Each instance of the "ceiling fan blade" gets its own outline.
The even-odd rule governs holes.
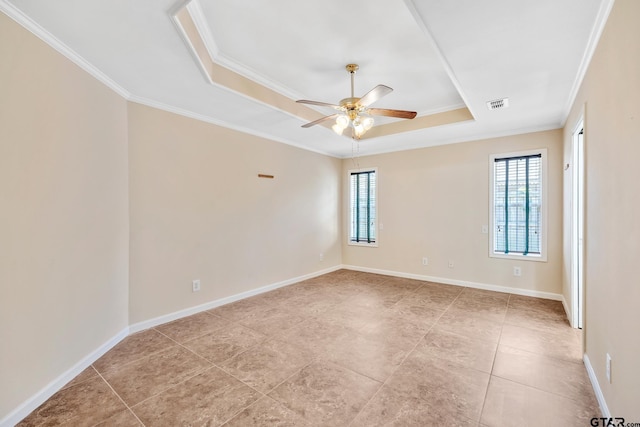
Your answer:
[[[296,100],[297,103],[307,104],[314,105],[329,107],[336,109],[341,110],[341,107],[337,105],[318,101],[306,100]]]
[[[416,117],[417,113],[418,112],[401,110],[389,109],[371,108],[367,110],[367,114],[368,113],[375,116],[383,116],[399,118],[408,119],[412,119]]]
[[[375,102],[379,99],[393,91],[393,89],[387,86],[383,85],[378,85],[375,87],[358,100],[358,104],[365,107]]]
[[[307,128],[311,127],[315,125],[323,122],[329,120],[336,118],[338,115],[339,114],[334,114],[332,115],[326,116],[314,121],[302,125],[303,128]]]

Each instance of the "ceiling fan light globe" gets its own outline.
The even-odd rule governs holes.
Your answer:
[[[337,117],[336,121],[336,125],[339,126],[344,129],[345,128],[349,125],[349,119],[348,117],[344,115],[341,115]]]
[[[333,130],[336,134],[341,135],[342,135],[343,131],[344,131],[345,127],[342,127],[337,124],[334,124],[332,127]]]
[[[354,126],[353,126],[356,136],[362,136],[366,131],[363,125],[359,123],[357,125],[354,121]]]
[[[362,124],[365,130],[366,131],[372,128],[374,124],[374,119],[371,117],[366,117],[362,120]]]

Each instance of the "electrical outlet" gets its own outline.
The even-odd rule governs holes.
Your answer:
[[[513,267],[513,275],[519,277],[522,275],[521,267]]]
[[[482,225],[481,232],[484,234],[488,234],[488,226],[486,225]]]
[[[320,253],[319,258],[320,261],[323,261],[324,259],[324,254],[322,253]]]
[[[611,383],[611,364],[612,360],[610,355],[608,352],[606,355],[606,376],[609,383]]]
[[[448,263],[448,267],[450,268],[454,268],[454,262],[453,260],[449,260]]]
[[[200,291],[201,287],[201,281],[198,279],[192,281],[192,292],[196,292]]]
[[[428,264],[428,259],[427,257],[423,257],[422,260],[422,264],[423,266],[427,266]]]

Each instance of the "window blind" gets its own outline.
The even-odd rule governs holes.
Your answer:
[[[494,176],[494,252],[507,254],[512,253],[525,255],[541,253],[541,220],[542,198],[542,154],[534,154],[525,156],[495,159]]]
[[[363,172],[352,172],[350,176],[350,186],[351,190],[350,205],[351,218],[350,237],[350,241],[354,242],[375,243],[376,239],[375,231],[376,209],[376,175],[375,171],[367,171]]]

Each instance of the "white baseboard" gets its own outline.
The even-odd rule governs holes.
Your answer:
[[[590,380],[598,402],[603,417],[607,418],[611,418],[611,414],[606,403],[603,393],[600,387],[594,370],[590,362],[589,356],[585,353],[583,357],[583,360]]]
[[[0,427],[11,427],[21,421],[34,410],[57,392],[85,369],[90,366],[103,355],[130,334],[203,311],[289,285],[341,269],[341,264],[323,270],[289,279],[220,299],[204,304],[175,312],[128,326],[88,355],[10,413],[0,421]]]
[[[178,311],[140,322],[130,325],[130,333],[138,332],[175,320],[208,310],[243,299],[270,291],[302,281],[335,271],[343,267],[339,265],[327,269],[289,279],[237,294]]]
[[[91,365],[108,351],[129,335],[129,328],[126,327],[95,350],[86,356],[72,367],[51,382],[30,398],[24,402],[0,421],[0,427],[5,427],[14,426],[66,385],[66,384]]]
[[[563,296],[559,294],[547,292],[531,290],[515,288],[504,286],[466,281],[454,279],[430,276],[386,270],[377,269],[348,265],[343,265],[342,268],[357,271],[386,275],[391,276],[439,283],[480,289],[501,292],[547,299],[561,301]]]

